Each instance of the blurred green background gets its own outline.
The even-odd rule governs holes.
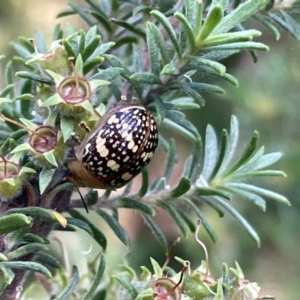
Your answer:
[[[271,47],[269,53],[258,53],[258,62],[254,64],[249,53],[244,52],[225,61],[228,71],[238,78],[240,86],[236,89],[225,83],[221,83],[227,94],[220,96],[206,95],[206,107],[188,114],[189,118],[196,124],[203,136],[206,125],[210,122],[219,133],[223,127],[228,128],[231,113],[239,118],[241,135],[240,150],[242,151],[254,130],[259,130],[261,139],[260,143],[266,145],[266,152],[281,151],[285,155],[275,167],[287,172],[288,178],[275,178],[259,184],[287,196],[292,203],[292,207],[287,207],[268,200],[267,211],[263,213],[246,201],[239,199],[233,199],[233,205],[238,208],[258,232],[263,243],[259,249],[231,217],[226,216],[221,219],[209,209],[203,208],[218,235],[218,242],[214,245],[203,231],[201,235],[209,250],[214,277],[220,276],[222,261],[233,266],[235,259],[239,262],[249,280],[258,282],[262,289],[261,294],[275,295],[276,299],[291,300],[299,299],[300,289],[300,264],[299,245],[300,237],[299,222],[300,208],[299,201],[300,189],[299,182],[300,170],[299,166],[300,156],[299,141],[300,137],[298,109],[299,105],[300,75],[300,43],[289,37],[283,31],[281,40],[277,42],[264,30],[261,40]],[[50,44],[54,26],[60,22],[64,28],[68,21],[76,28],[88,28],[77,16],[56,20],[54,16],[67,7],[66,1],[56,0],[49,1],[43,0],[37,1],[1,0],[0,5],[0,53],[11,57],[14,53],[9,43],[17,40],[17,36],[33,37],[37,30],[43,33]],[[127,257],[133,266],[137,268],[141,265],[149,265],[149,255],[161,262],[164,261],[163,253],[137,214],[123,211],[121,215],[121,222],[128,231],[134,242],[131,251]],[[175,250],[175,255],[191,260],[193,268],[197,266],[203,258],[203,252],[191,236],[187,241],[182,240]],[[108,253],[112,263],[120,263],[125,250],[109,231]],[[166,215],[158,214],[157,220],[169,237],[170,243],[180,234]],[[77,240],[68,239],[71,252],[70,256],[78,259],[78,247],[73,247]],[[79,242],[83,251],[89,252],[91,243],[82,236]],[[161,158],[159,153],[149,167],[154,173],[161,163]],[[185,145],[179,145],[179,158],[184,157],[187,151]],[[254,22],[248,25],[260,29]],[[178,164],[178,176],[183,165]],[[172,261],[171,265],[178,268],[180,266]],[[79,3],[84,5],[84,1],[75,1]],[[105,226],[101,222],[98,226]],[[176,181],[176,176],[172,179]],[[63,240],[63,236],[58,237]]]

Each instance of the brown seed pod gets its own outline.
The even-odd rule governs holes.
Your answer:
[[[158,135],[156,123],[153,117],[144,107],[134,104],[118,106],[105,114],[93,131],[87,135],[76,151],[76,159],[69,162],[68,167],[70,171],[69,181],[79,186],[84,186],[94,188],[109,189],[120,188],[141,172],[141,171],[150,161],[158,144]]]

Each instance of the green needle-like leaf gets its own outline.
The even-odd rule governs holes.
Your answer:
[[[146,33],[147,43],[150,59],[151,67],[151,71],[154,75],[159,76],[161,68],[159,56],[159,49],[156,44],[155,37],[152,33],[151,29],[149,28],[149,24],[152,24],[148,22],[147,25],[147,29]]]
[[[177,206],[168,201],[158,201],[157,204],[160,207],[170,214],[169,215],[173,218],[173,219],[176,225],[178,226],[182,233],[184,237],[187,237],[188,229],[185,222],[182,218],[180,214],[178,213]]]
[[[130,241],[129,237],[127,233],[117,220],[102,209],[97,209],[96,211],[98,215],[100,215],[105,221],[124,245],[128,247],[130,246]]]
[[[220,22],[222,20],[223,14],[223,10],[221,5],[215,5],[211,10],[208,15],[203,25],[199,34],[199,36],[197,36],[197,43],[199,43],[207,38]]]
[[[79,275],[78,268],[75,266],[73,266],[72,275],[70,280],[67,286],[64,290],[64,291],[56,298],[61,300],[65,300],[69,299],[69,298],[76,288],[78,284],[79,280]]]
[[[166,16],[159,11],[157,10],[153,10],[149,13],[152,15],[159,21],[166,31],[176,51],[179,58],[181,58],[181,51],[177,38],[176,34],[169,21]]]
[[[215,35],[217,33],[229,32],[228,31],[247,19],[248,18],[256,13],[266,4],[268,0],[248,0],[240,5],[234,10],[232,10],[232,12],[225,16],[215,29],[214,31]]]
[[[156,223],[154,222],[153,218],[147,215],[143,215],[143,217],[146,223],[152,232],[152,233],[157,240],[161,246],[165,254],[166,253],[167,255],[168,251],[168,244],[166,239],[163,233]]]
[[[106,265],[106,260],[104,255],[102,254],[98,269],[93,279],[93,282],[88,292],[83,299],[84,300],[91,300],[95,292],[99,285],[104,273]]]
[[[257,244],[258,247],[260,247],[260,238],[252,227],[236,210],[227,202],[219,197],[212,197],[211,199],[215,200],[218,204],[231,214],[242,227],[244,229],[245,229],[248,234],[254,239]]]

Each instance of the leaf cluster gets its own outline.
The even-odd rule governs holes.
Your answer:
[[[237,87],[239,81],[227,72],[222,60],[242,50],[248,50],[256,60],[255,51],[268,51],[268,46],[252,40],[262,34],[256,29],[246,29],[247,19],[254,18],[264,25],[279,39],[278,24],[298,39],[298,25],[290,16],[298,10],[295,3],[288,10],[276,2],[261,0],[237,1],[212,1],[206,2],[191,0],[179,1],[172,7],[167,7],[157,1],[149,1],[148,6],[139,1],[100,1],[86,0],[89,8],[82,8],[74,3],[70,3],[70,9],[62,13],[58,17],[77,14],[91,27],[88,31],[76,30],[69,25],[65,33],[58,24],[54,31],[53,42],[49,50],[41,33],[37,33],[33,41],[21,37],[13,46],[17,54],[11,62],[7,63],[5,71],[6,85],[0,93],[1,119],[20,120],[22,129],[14,122],[0,122],[0,154],[28,168],[21,182],[29,183],[31,195],[24,184],[15,198],[0,203],[5,213],[0,218],[0,234],[7,243],[0,260],[1,294],[15,279],[12,269],[27,269],[51,276],[43,264],[57,268],[58,264],[53,257],[42,253],[46,248],[48,241],[38,235],[53,229],[66,230],[83,229],[106,251],[107,241],[105,234],[91,222],[85,213],[81,212],[82,205],[79,199],[70,200],[75,187],[65,180],[67,163],[74,155],[73,132],[84,140],[85,132],[79,124],[83,120],[93,129],[97,124],[97,115],[101,116],[125,96],[131,102],[137,102],[145,106],[155,116],[160,132],[159,145],[168,154],[163,175],[150,181],[147,169],[142,171],[142,183],[138,192],[132,193],[132,182],[127,185],[122,194],[116,196],[108,189],[100,198],[98,192],[90,188],[84,198],[86,205],[106,222],[123,244],[130,247],[130,240],[128,234],[119,222],[118,213],[119,208],[134,209],[140,214],[166,253],[169,251],[166,237],[155,221],[156,208],[160,208],[171,216],[183,236],[196,231],[194,218],[200,219],[211,239],[216,242],[216,235],[205,214],[204,207],[208,206],[217,212],[221,218],[226,212],[233,216],[259,246],[260,240],[254,229],[229,202],[233,197],[244,198],[265,212],[267,198],[289,205],[289,201],[284,196],[248,182],[249,179],[286,175],[281,171],[269,167],[280,159],[281,154],[276,152],[265,154],[264,147],[258,147],[258,134],[256,130],[244,150],[240,155],[238,119],[233,115],[231,119],[230,133],[223,129],[219,139],[213,128],[208,124],[203,142],[196,126],[186,118],[184,111],[198,109],[204,106],[204,93],[225,93],[219,85],[207,82],[223,80]],[[61,100],[57,89],[58,83],[69,76],[77,76],[95,88],[86,102],[72,112],[61,108]],[[56,129],[59,150],[36,154],[24,139],[38,126],[46,125]],[[164,134],[163,128],[172,133],[180,135],[192,144],[193,150],[184,163],[183,171],[176,184],[171,186],[170,181],[177,159],[176,141]],[[103,256],[95,272],[91,290],[80,295],[84,299],[91,299],[103,274],[105,263]],[[74,268],[71,281],[65,285],[59,299],[67,299],[76,288],[79,281],[78,269]],[[147,299],[148,295],[138,298],[126,279],[117,278],[134,299]],[[69,212],[71,217],[65,218],[52,211]],[[35,253],[40,264],[32,261]],[[195,75],[202,74],[201,81]]]

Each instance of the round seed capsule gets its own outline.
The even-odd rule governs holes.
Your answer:
[[[119,106],[107,113],[93,131],[89,133],[76,151],[76,159],[69,162],[69,169],[72,174],[70,180],[80,186],[85,186],[95,188],[118,188],[123,186],[140,173],[143,168],[149,163],[158,145],[158,135],[156,123],[153,117],[143,106],[133,105]]]

